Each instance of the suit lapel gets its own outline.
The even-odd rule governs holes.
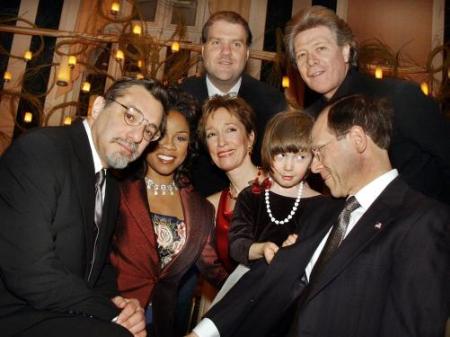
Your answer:
[[[274,279],[280,284],[285,284],[279,281],[280,276],[289,278],[293,273],[292,272],[295,265],[295,278],[296,280],[301,278],[309,262],[317,247],[334,222],[334,219],[323,226],[313,234],[308,237],[305,241],[302,241],[302,233],[299,234],[299,242],[293,245],[283,248],[276,254],[274,259],[271,263],[271,268],[269,268],[268,275],[274,275]]]
[[[94,204],[95,192],[95,176],[93,158],[86,132],[82,123],[78,123],[71,127],[70,133],[74,152],[77,160],[75,161],[78,167],[76,167],[74,176],[76,180],[76,188],[78,192],[77,195],[82,206],[83,217],[86,223],[94,221],[94,212],[90,206]]]
[[[85,251],[87,262],[87,269],[89,269],[89,262],[92,254],[92,250],[94,239],[92,234],[93,232],[94,215],[95,193],[95,176],[93,158],[88,138],[83,124],[80,122],[68,127],[72,145],[72,149],[75,156],[73,171],[72,173],[75,181],[75,185],[76,193],[81,210],[86,242]]]
[[[151,247],[157,247],[157,243],[156,236],[153,229],[153,225],[151,220],[149,206],[148,207],[147,196],[144,182],[141,178],[140,180],[130,181],[123,184],[123,197],[122,201],[127,207],[137,226]]]
[[[162,271],[162,276],[167,277],[178,274],[181,270],[186,268],[186,266],[191,264],[196,258],[199,252],[199,246],[203,246],[205,238],[208,236],[201,233],[205,231],[206,222],[202,212],[196,205],[200,204],[197,196],[190,192],[190,188],[184,188],[180,190],[180,196],[182,204],[184,216],[184,222],[186,226],[186,242],[184,247]]]
[[[252,89],[248,82],[249,81],[248,78],[249,75],[245,74],[242,75],[242,80],[241,85],[239,89],[238,96],[242,98],[247,102],[252,102],[252,97],[254,97],[254,94],[252,93]]]
[[[395,208],[397,204],[402,202],[404,189],[402,189],[402,185],[398,178],[390,184],[374,202],[357,223],[328,262],[323,271],[319,276],[317,280],[310,284],[311,287],[306,302],[312,298],[325,287],[345,269],[385,228],[389,227],[392,222],[396,220]]]
[[[203,77],[189,78],[182,86],[194,97],[195,97],[199,104],[202,105],[209,99],[208,91],[206,83],[206,75],[202,76]]]
[[[208,91],[206,83],[206,76],[203,76],[201,79],[201,83],[198,87],[199,89],[198,93],[199,101],[202,104],[208,100],[209,98]]]

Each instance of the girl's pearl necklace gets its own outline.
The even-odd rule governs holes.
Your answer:
[[[149,190],[153,190],[153,195],[159,195],[160,192],[162,195],[166,195],[167,193],[170,195],[174,195],[174,192],[178,190],[178,189],[174,181],[173,181],[169,184],[156,184],[153,180],[146,176],[145,178],[146,188]]]
[[[277,220],[272,214],[269,198],[269,189],[265,189],[265,200],[267,213],[271,221],[277,225],[282,225],[290,221],[296,212],[296,209],[297,211],[302,196],[304,184],[302,180],[299,186],[297,197],[294,204],[292,209],[288,216],[285,219],[281,220]]]

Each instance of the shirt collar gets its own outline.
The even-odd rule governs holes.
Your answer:
[[[235,84],[228,92],[223,92],[214,85],[209,78],[207,74],[206,77],[206,82],[208,94],[209,98],[210,97],[217,95],[222,96],[228,94],[235,95],[236,97],[238,93],[242,82],[242,77],[239,77],[238,81]]]
[[[93,157],[95,174],[96,173],[103,169],[103,166],[99,155],[96,149],[93,141],[91,129],[87,121],[88,120],[83,120],[83,125],[86,131],[88,138],[91,150]]]
[[[370,183],[366,185],[355,194],[355,197],[358,201],[361,206],[366,210],[367,210],[388,185],[398,176],[398,171],[395,169],[393,169],[380,176],[370,182]]]

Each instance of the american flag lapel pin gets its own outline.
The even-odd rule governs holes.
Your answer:
[[[377,223],[373,226],[377,229],[381,229],[382,227],[382,223],[380,222]]]

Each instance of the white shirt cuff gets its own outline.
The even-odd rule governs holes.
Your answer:
[[[213,321],[207,318],[203,318],[192,331],[199,337],[220,337],[220,334],[217,328],[213,322]]]

